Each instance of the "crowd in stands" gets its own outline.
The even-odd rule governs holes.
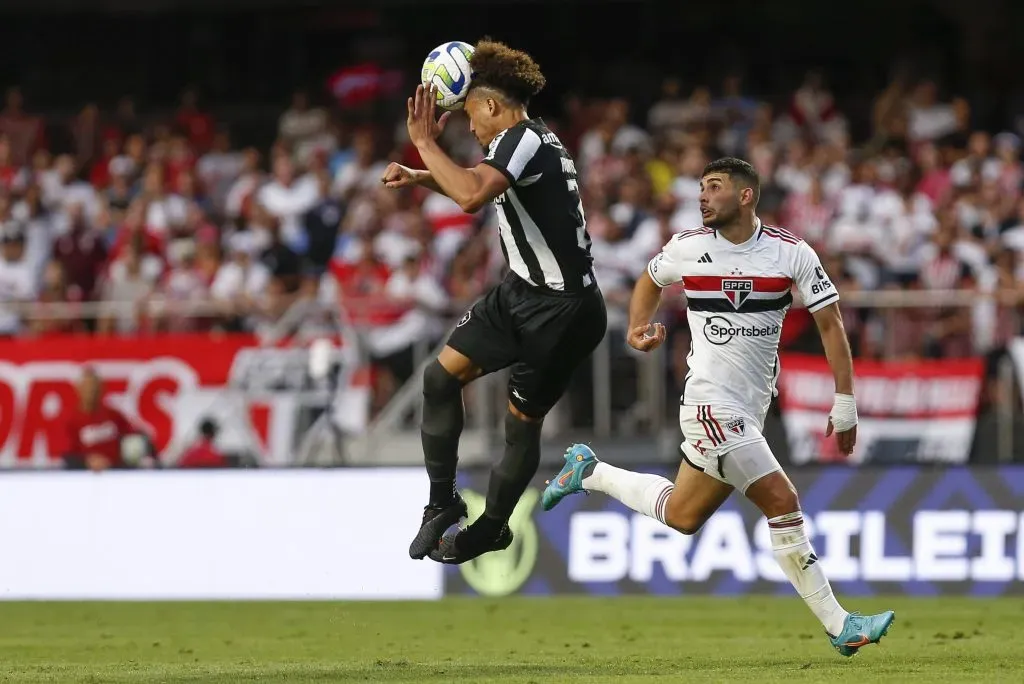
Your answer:
[[[388,160],[421,166],[401,121],[351,127],[333,109],[315,106],[300,92],[280,118],[276,140],[269,149],[237,148],[227,128],[188,91],[172,119],[141,119],[129,97],[107,112],[90,103],[69,121],[42,120],[14,87],[0,112],[0,335],[26,335],[76,331],[100,334],[144,334],[157,331],[266,330],[299,298],[319,297],[364,331],[376,359],[398,358],[415,342],[440,338],[447,324],[502,274],[503,265],[490,208],[466,216],[452,200],[422,189],[387,191],[379,180]],[[562,112],[542,113],[576,157],[599,281],[610,304],[624,305],[637,274],[673,233],[699,225],[699,176],[706,162],[725,153],[749,159],[762,176],[759,216],[804,238],[818,250],[841,291],[969,289],[991,295],[968,307],[907,307],[895,318],[873,308],[846,308],[845,315],[857,355],[923,357],[995,353],[1018,331],[1017,311],[1024,300],[1024,206],[1019,132],[972,130],[969,104],[960,99],[942,99],[932,80],[894,81],[876,97],[869,139],[851,140],[849,122],[820,75],[812,72],[797,90],[773,105],[749,96],[740,77],[686,91],[677,79],[665,80],[662,97],[647,113],[635,112],[625,100],[571,98]],[[471,166],[483,156],[464,123],[455,120],[442,140],[457,160]]]

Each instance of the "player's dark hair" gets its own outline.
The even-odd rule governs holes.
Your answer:
[[[760,181],[758,173],[750,163],[734,157],[725,157],[713,161],[707,164],[703,170],[702,177],[715,173],[727,174],[730,179],[753,189],[754,195],[754,206],[758,202],[760,194]]]
[[[531,97],[540,92],[546,84],[546,80],[538,65],[530,55],[525,52],[513,49],[503,43],[485,38],[476,44],[470,63],[473,74],[471,87],[484,87],[498,91],[517,103],[527,105]]]

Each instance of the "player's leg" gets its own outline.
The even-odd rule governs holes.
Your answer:
[[[694,534],[731,494],[733,487],[718,474],[717,460],[710,457],[714,444],[710,443],[701,412],[703,407],[681,405],[680,410],[680,428],[685,440],[680,447],[684,464],[680,467],[675,484],[660,476],[624,470],[599,461],[591,449],[585,445],[573,445],[566,453],[566,464],[556,478],[549,483],[541,500],[546,511],[567,495],[579,491],[602,491],[642,514],[656,519],[685,534]]]
[[[722,471],[767,517],[774,556],[791,584],[823,626],[834,646],[844,655],[851,656],[862,646],[877,642],[886,632],[894,617],[892,611],[872,616],[850,615],[838,602],[807,534],[797,492],[763,438],[739,446],[723,455]]]
[[[576,443],[566,453],[566,464],[556,478],[549,482],[542,499],[544,510],[550,510],[568,494],[583,491],[598,491],[608,495],[634,510],[688,535],[695,534],[732,493],[733,487],[709,475],[686,453],[696,455],[686,444],[683,457],[685,462],[681,465],[674,482],[658,475],[629,471],[600,461],[588,446]]]
[[[541,452],[541,433],[544,418],[564,393],[576,368],[588,357],[603,337],[606,329],[606,311],[600,293],[595,291],[593,296],[576,299],[540,298],[536,296],[515,306],[518,315],[526,319],[520,327],[519,334],[524,341],[524,360],[513,365],[508,389],[509,401],[505,421],[505,447],[502,455],[492,468],[484,513],[466,529],[443,540],[433,558],[446,563],[462,563],[486,552],[506,548],[513,540],[508,524],[518,502],[538,470]]]
[[[478,302],[460,321],[436,360],[428,365],[423,375],[423,403],[421,427],[421,440],[430,487],[429,501],[424,510],[420,528],[409,549],[411,558],[422,559],[435,549],[444,530],[467,515],[467,508],[455,488],[459,441],[464,425],[463,387],[482,375],[507,366],[516,353],[509,343],[509,334],[501,308],[500,284]]]

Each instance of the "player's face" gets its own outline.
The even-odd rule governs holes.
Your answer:
[[[470,129],[479,142],[486,150],[494,138],[502,129],[498,124],[500,109],[499,103],[493,98],[486,95],[483,91],[471,90],[466,99],[465,110],[470,122]]]
[[[701,190],[699,198],[701,211],[704,225],[716,229],[728,225],[739,217],[740,212],[741,190],[734,185],[728,175],[713,173],[702,178],[700,184]]]

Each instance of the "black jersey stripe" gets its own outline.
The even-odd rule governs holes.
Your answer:
[[[690,310],[702,312],[729,313],[756,313],[782,310],[791,305],[793,300],[792,293],[786,293],[783,297],[772,299],[757,299],[747,298],[739,308],[735,307],[727,298],[687,298],[687,306]]]

